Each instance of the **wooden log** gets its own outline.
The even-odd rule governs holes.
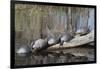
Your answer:
[[[89,34],[82,36],[74,36],[76,37],[69,42],[64,42],[63,46],[60,46],[60,44],[57,44],[52,46],[46,49],[48,50],[52,50],[63,49],[75,47],[80,46],[84,44],[86,44],[94,41],[94,31],[90,32]]]
[[[84,45],[85,44],[90,43],[94,41],[94,31],[90,32],[89,34],[82,36],[78,36],[80,35],[75,36],[75,38],[74,38],[69,42],[64,42],[63,46],[60,46],[60,44],[57,44],[49,47],[45,50],[42,51],[51,51],[62,50],[70,48],[73,48]],[[33,48],[32,52],[34,53],[35,51]]]

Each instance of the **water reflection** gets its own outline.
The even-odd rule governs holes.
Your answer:
[[[62,52],[64,53],[58,52],[60,53],[56,52],[44,52],[36,53],[32,54],[34,53],[24,54],[16,54],[15,57],[15,65],[31,65],[46,64],[61,63],[77,62],[83,62],[90,61],[94,61],[94,49],[92,48],[88,49],[90,48],[85,49],[87,48],[84,49],[84,48],[79,49],[81,48],[78,49],[78,48],[73,49],[75,48],[71,49],[69,49]]]

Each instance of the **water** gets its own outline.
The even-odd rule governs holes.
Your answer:
[[[47,52],[42,52],[36,53],[32,54],[34,53],[24,54],[15,54],[15,65],[19,65],[17,66],[24,65],[31,65],[46,64],[50,64],[59,63],[63,63],[78,62],[83,62],[94,61],[94,47],[85,46],[85,48],[83,45],[82,47],[72,48],[63,50]]]

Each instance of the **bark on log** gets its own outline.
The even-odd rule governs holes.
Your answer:
[[[77,36],[69,42],[64,42],[63,46],[60,46],[60,44],[57,44],[46,49],[49,50],[54,50],[63,49],[75,47],[80,46],[84,44],[86,44],[94,41],[94,31],[92,31],[88,34],[83,36]]]

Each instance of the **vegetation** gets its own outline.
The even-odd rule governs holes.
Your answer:
[[[92,8],[84,8],[76,7],[60,6],[51,6],[39,5],[33,4],[35,5],[21,4],[16,4],[15,9],[15,24],[16,40],[14,41],[19,42],[22,44],[24,43],[25,44],[31,44],[29,43],[33,40],[35,40],[41,37],[45,38],[52,33],[53,34],[57,36],[64,32],[64,31],[68,31],[72,33],[74,35],[75,35],[75,31],[79,28],[82,28],[87,29],[88,27],[87,23],[88,25],[89,12],[90,10],[91,12]],[[48,31],[47,27],[48,25],[48,27],[50,31]],[[81,16],[82,20],[80,18]]]

